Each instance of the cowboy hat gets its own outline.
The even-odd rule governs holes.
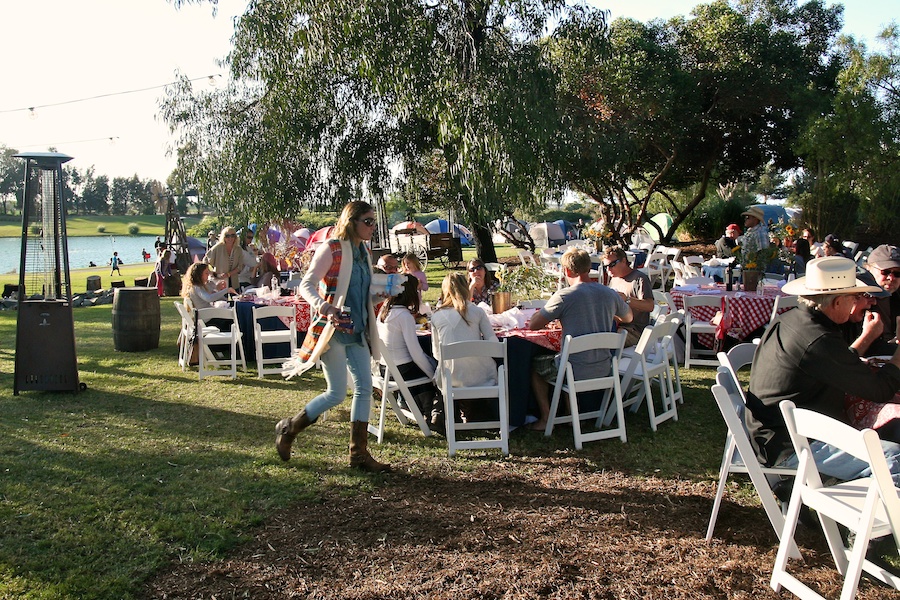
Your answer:
[[[740,214],[743,216],[750,216],[756,218],[761,222],[765,222],[765,215],[762,209],[758,206],[754,206],[749,208],[745,211]]]
[[[806,276],[796,279],[785,284],[781,290],[786,294],[804,296],[811,296],[823,294],[880,293],[884,290],[876,285],[867,285],[856,277],[856,264],[851,260],[843,257],[831,256],[811,260],[806,267]]]

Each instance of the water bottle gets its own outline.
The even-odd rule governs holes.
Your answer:
[[[730,292],[733,291],[734,275],[732,267],[730,263],[726,268],[725,275],[725,285],[726,291]]]
[[[354,326],[352,319],[351,310],[349,306],[341,306],[340,313],[338,319],[338,328],[348,333],[352,333]]]

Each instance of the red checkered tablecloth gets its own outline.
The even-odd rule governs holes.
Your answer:
[[[285,296],[277,299],[273,299],[256,297],[252,300],[254,304],[258,305],[279,306],[295,306],[296,331],[300,332],[304,332],[308,330],[311,322],[310,311],[310,305],[299,296]],[[290,325],[288,319],[281,318],[286,327]]]
[[[767,286],[762,296],[752,292],[728,292],[724,290],[724,286],[719,286],[714,290],[681,290],[677,288],[673,288],[670,293],[677,310],[684,309],[683,296],[702,294],[728,298],[728,314],[725,320],[730,318],[731,322],[730,326],[727,330],[727,335],[740,341],[744,339],[769,321],[776,297],[785,295],[776,287]],[[692,319],[698,321],[710,321],[718,310],[711,306],[691,307]],[[699,335],[698,339],[703,345],[712,348],[714,343],[714,335]]]
[[[562,328],[549,328],[547,329],[536,330],[522,329],[502,330],[497,332],[498,337],[519,337],[558,353],[561,349],[562,335]]]

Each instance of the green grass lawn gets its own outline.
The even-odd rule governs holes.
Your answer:
[[[215,377],[199,382],[195,371],[182,372],[177,363],[178,318],[170,298],[163,299],[160,348],[136,354],[113,351],[110,305],[74,310],[80,379],[88,388],[80,394],[26,392],[13,397],[16,312],[0,311],[0,585],[0,598],[132,598],[152,573],[175,562],[223,558],[278,509],[334,491],[344,494],[369,493],[390,482],[388,476],[369,476],[346,468],[349,402],[333,410],[327,418],[304,433],[303,453],[284,466],[274,451],[274,422],[295,412],[326,386],[319,370],[288,382],[272,376],[260,382],[253,371],[240,374],[236,381]],[[709,393],[713,369],[682,371],[686,399],[676,423],[668,422],[652,434],[644,409],[628,419],[628,444],[611,441],[588,444],[579,454],[599,469],[620,471],[631,477],[667,477],[710,482],[716,479],[725,430]],[[373,449],[379,459],[405,466],[421,461],[449,473],[469,469],[488,460],[502,460],[495,451],[465,451],[449,460],[442,437],[424,439],[415,428],[403,428],[394,420],[388,423],[385,443]],[[516,456],[565,456],[574,451],[570,431],[560,427],[550,439],[530,432],[511,438],[512,462]],[[445,270],[435,261],[426,271],[431,285],[425,299],[436,300]],[[755,503],[753,492],[746,487],[731,489],[729,498]],[[126,280],[132,277],[131,269],[146,269],[146,265],[123,266]],[[513,254],[512,248],[501,248],[501,255]]]
[[[285,467],[273,451],[273,426],[278,419],[294,412],[325,386],[319,370],[289,382],[273,377],[259,381],[251,371],[234,380],[215,377],[199,382],[195,371],[182,372],[177,363],[178,319],[170,298],[163,301],[161,347],[144,353],[121,353],[113,351],[110,306],[75,309],[77,350],[81,381],[89,387],[81,394],[25,392],[12,396],[16,312],[0,312],[0,478],[0,598],[122,598],[132,596],[152,572],[169,563],[221,557],[244,540],[275,510],[333,489],[348,494],[368,493],[385,482],[384,476],[367,476],[346,468],[348,404],[337,408],[327,420],[304,433],[304,453]],[[621,470],[631,475],[715,479],[725,432],[709,396],[711,369],[693,369],[683,373],[686,397],[678,423],[668,423],[652,435],[643,411],[629,420],[627,445],[612,441],[588,444],[583,452],[601,468]],[[403,428],[393,420],[376,456],[389,462],[443,461],[447,470],[466,469],[470,461],[501,460],[495,453],[467,451],[451,461],[441,438],[423,439],[415,429]],[[512,438],[512,455],[554,455],[572,450],[571,434],[563,427],[550,439],[533,433]]]

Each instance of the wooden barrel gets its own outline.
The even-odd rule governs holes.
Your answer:
[[[102,285],[101,281],[101,277],[95,275],[93,276],[88,276],[86,286],[87,291],[93,291],[101,289]]]
[[[158,347],[159,343],[161,319],[159,299],[155,288],[135,287],[122,287],[115,290],[112,312],[112,324],[114,347],[116,351],[133,352],[150,350]]]

